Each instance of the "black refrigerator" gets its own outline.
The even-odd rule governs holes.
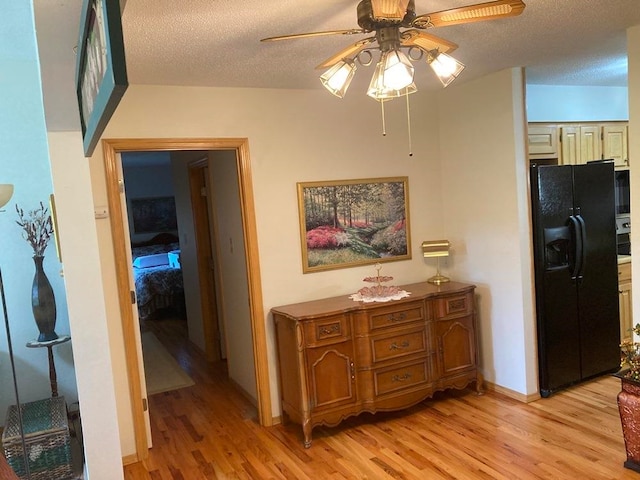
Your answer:
[[[540,395],[546,397],[558,390],[602,374],[615,371],[619,368],[620,353],[619,313],[614,181],[614,162],[602,162],[593,164],[553,166],[532,165],[530,169],[531,188],[539,378]]]

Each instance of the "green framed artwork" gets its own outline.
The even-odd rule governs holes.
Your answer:
[[[303,268],[304,273],[410,259],[411,255],[409,223],[408,177],[328,181],[297,183]]]
[[[91,156],[100,137],[128,86],[119,0],[84,0],[81,16],[76,66],[76,88],[85,156]]]

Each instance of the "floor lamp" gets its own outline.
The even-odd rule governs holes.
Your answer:
[[[27,454],[22,417],[22,413],[20,409],[21,404],[19,399],[19,395],[17,382],[15,365],[11,338],[5,294],[1,268],[0,270],[0,293],[6,333],[13,380],[14,391],[18,410],[18,419],[23,452],[24,465],[27,478],[30,478],[29,461]],[[5,206],[13,195],[14,188],[12,184],[0,184],[0,209]],[[1,209],[0,213],[5,211]]]

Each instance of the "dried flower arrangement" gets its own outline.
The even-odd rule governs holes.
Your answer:
[[[51,216],[47,208],[40,202],[39,207],[34,210],[29,211],[25,214],[24,210],[20,208],[16,204],[16,210],[19,218],[16,222],[23,230],[23,237],[31,246],[35,256],[43,256],[46,248],[53,232],[53,226]]]
[[[621,362],[620,366],[623,370],[618,374],[623,377],[631,379],[635,381],[640,381],[640,342],[636,342],[632,339],[627,339],[621,343]],[[633,334],[640,337],[640,322],[632,329]]]

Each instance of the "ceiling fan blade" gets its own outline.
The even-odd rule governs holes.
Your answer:
[[[451,9],[433,13],[420,15],[416,17],[412,23],[413,27],[425,29],[428,28],[444,26],[509,17],[521,14],[525,7],[523,0],[498,0],[489,2],[472,5],[464,7]]]
[[[430,34],[413,29],[402,32],[401,39],[402,46],[415,46],[427,52],[436,49],[442,53],[448,53],[454,51],[458,46],[457,44]]]
[[[259,41],[264,42],[268,42],[301,38],[315,37],[317,36],[340,35],[347,35],[360,34],[367,33],[367,31],[360,29],[351,29],[347,30],[340,30],[324,31],[303,33],[278,36],[264,38]]]
[[[377,20],[402,20],[406,13],[409,2],[409,0],[371,0],[371,4],[373,12],[373,17]]]
[[[316,69],[324,69],[328,68],[332,66],[344,58],[351,57],[356,55],[366,47],[366,46],[375,41],[375,37],[370,37],[359,41],[353,44],[348,46],[327,59],[316,67]]]

